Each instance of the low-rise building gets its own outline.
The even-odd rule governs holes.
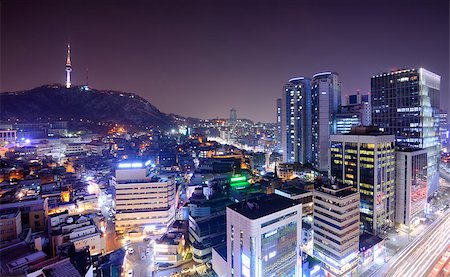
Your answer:
[[[59,254],[60,248],[73,243],[76,251],[89,247],[91,255],[95,255],[104,253],[106,249],[106,245],[105,238],[100,230],[98,229],[93,220],[86,216],[70,216],[67,212],[51,215],[50,214],[49,219],[52,249],[54,255]]]
[[[0,204],[0,213],[3,214],[14,213],[19,209],[21,213],[21,220],[24,227],[30,227],[33,232],[37,232],[46,230],[46,226],[48,211],[48,204],[47,199],[43,199],[40,197],[26,197],[19,199],[15,199],[13,202],[3,203]]]
[[[21,241],[16,243],[10,244],[0,249],[0,276],[24,276],[31,267],[47,259],[47,255],[41,251],[35,251],[25,242]]]
[[[177,263],[181,261],[183,257],[183,251],[186,245],[183,233],[179,232],[169,232],[164,234],[160,239],[156,240],[154,247],[155,254],[154,259],[155,262],[168,263]]]
[[[0,214],[0,242],[16,239],[22,231],[22,227],[21,214],[20,210],[18,210],[14,213]]]
[[[85,146],[87,144],[83,143],[70,143],[66,145],[66,149],[65,154],[67,155],[71,155],[82,154],[86,153]]]

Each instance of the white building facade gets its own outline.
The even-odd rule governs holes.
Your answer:
[[[302,205],[296,201],[274,194],[269,196],[237,203],[227,207],[227,268],[228,276],[243,276],[247,277],[260,276],[302,276],[301,260],[302,232]]]
[[[141,163],[125,163],[124,166],[120,166],[116,171],[116,175],[114,183],[116,190],[115,204],[116,216],[116,231],[121,232],[137,231],[142,232],[164,232],[173,221],[175,216],[175,201],[176,185],[174,179],[166,176],[149,176],[146,167]]]
[[[314,191],[314,210],[313,229],[314,233],[313,242],[313,252],[314,256],[323,262],[323,269],[332,276],[348,276],[356,267],[358,263],[359,245],[359,223],[360,219],[359,206],[360,197],[358,192],[352,190],[351,186],[342,187],[334,186],[327,187],[324,186]]]
[[[400,227],[406,231],[409,231],[415,227],[420,221],[420,217],[422,217],[425,210],[427,198],[427,149],[409,149],[399,150],[396,151],[396,222]]]

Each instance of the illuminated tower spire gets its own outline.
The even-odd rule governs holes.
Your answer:
[[[68,44],[67,56],[66,65],[66,70],[65,68],[66,74],[66,88],[70,88],[71,86],[71,71],[72,71],[70,55],[70,44]]]

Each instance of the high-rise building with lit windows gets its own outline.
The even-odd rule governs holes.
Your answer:
[[[311,161],[312,157],[311,144],[312,144],[311,127],[312,121],[311,82],[310,78],[300,77],[290,79],[283,89],[283,93],[281,113],[281,117],[283,156],[283,161],[291,163],[295,162],[306,163]]]
[[[360,194],[354,190],[351,185],[339,184],[336,182],[332,184],[327,183],[321,186],[314,191],[313,196],[314,209],[313,216],[313,255],[317,258],[322,261],[322,267],[328,276],[349,276],[358,264],[359,246],[359,230],[360,214],[359,210],[360,198]]]
[[[312,129],[312,142],[310,147],[312,155],[312,164],[319,170],[323,172],[328,172],[329,168],[329,143],[330,135],[336,133],[336,115],[339,113],[341,105],[341,85],[339,81],[338,74],[334,72],[321,72],[323,73],[318,73],[313,76],[311,92],[312,98],[312,128],[307,130],[309,133]]]
[[[236,123],[237,119],[237,112],[235,108],[232,108],[230,111],[230,116],[229,121],[232,123]]]
[[[428,195],[437,190],[439,179],[440,146],[439,135],[439,104],[440,76],[423,68],[417,69],[408,69],[382,73],[371,77],[371,92],[372,116],[373,124],[380,127],[382,131],[395,135],[396,141],[396,145],[400,148],[423,148],[427,150],[427,173]]]
[[[281,98],[277,98],[276,101],[276,114],[277,132],[277,139],[281,146],[282,128],[282,100]]]
[[[424,212],[426,207],[427,197],[427,149],[407,148],[405,149],[397,149],[396,154],[396,211],[395,222],[405,231],[409,232],[420,223],[420,218],[424,216]]]
[[[356,94],[348,95],[346,105],[342,105],[340,112],[336,116],[336,134],[342,134],[350,132],[352,127],[359,126],[368,126],[372,125],[372,115],[371,111],[370,98],[368,94],[362,96],[358,91]]]
[[[395,143],[395,139],[394,135],[387,135],[382,133],[375,127],[354,127],[350,133],[339,135],[331,135],[330,168],[330,176],[334,177],[336,181],[353,187],[354,190],[360,192],[360,215],[362,231],[376,235],[381,233],[385,228],[394,224],[395,220]]]
[[[301,260],[302,232],[302,203],[274,194],[269,195],[233,204],[227,207],[227,270],[228,276],[243,276],[248,277],[271,276],[293,276],[298,277],[302,276]]]
[[[115,226],[117,232],[129,232],[134,231],[159,233],[164,232],[173,221],[175,216],[175,180],[169,176],[155,176],[149,175],[148,169],[144,162],[121,162],[115,172],[115,177],[112,182],[115,188],[115,201],[116,219]]]
[[[441,147],[443,148],[444,152],[448,152],[449,136],[448,119],[448,113],[445,111],[441,110],[439,117],[439,127],[440,139]]]

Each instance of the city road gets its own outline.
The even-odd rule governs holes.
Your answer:
[[[434,264],[436,260],[450,244],[450,209],[447,209],[441,217],[434,222],[418,237],[409,245],[386,263],[376,274],[376,276],[408,276],[412,277],[417,276],[424,276]]]

